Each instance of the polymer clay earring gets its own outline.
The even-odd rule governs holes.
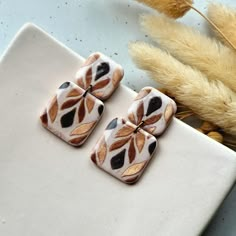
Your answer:
[[[165,131],[169,124],[174,114],[176,113],[177,107],[174,101],[167,96],[155,89],[151,87],[144,87],[139,93],[134,101],[131,105],[128,111],[128,117],[129,121],[136,125],[140,124],[143,121],[142,129],[155,136],[159,136]]]
[[[90,55],[83,65],[81,66],[76,75],[76,83],[82,88],[86,90],[92,83],[92,87],[90,93],[99,99],[103,101],[109,98],[113,93],[118,86],[123,77],[124,73],[123,68],[118,64],[106,56],[101,53],[97,52]]]
[[[76,84],[72,82],[66,82],[61,85],[54,96],[50,101],[44,110],[44,111],[40,117],[42,125],[61,139],[74,146],[80,146],[84,143],[95,127],[103,114],[104,108],[103,100],[108,99],[118,86],[123,76],[123,71],[122,67],[109,58],[100,53],[95,53],[88,58],[78,71],[77,74]]]
[[[109,123],[104,133],[92,150],[91,159],[97,166],[123,182],[128,184],[132,184],[138,181],[150,161],[157,146],[157,140],[155,136],[158,136],[163,133],[166,129],[176,111],[176,105],[174,101],[165,95],[153,88],[149,87],[145,87],[140,92],[128,110],[128,121],[122,118],[115,118]]]

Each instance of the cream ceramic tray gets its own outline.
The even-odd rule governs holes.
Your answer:
[[[127,110],[136,94],[122,85],[107,102],[103,118],[91,136],[82,148],[74,148],[63,142],[40,126],[39,113],[59,85],[66,80],[74,80],[75,73],[83,58],[69,50],[33,25],[27,24],[19,32],[4,55],[0,63],[1,95],[0,105],[1,113],[0,136],[0,235],[9,236],[48,236],[75,235],[128,236],[133,235],[140,236],[163,235],[188,236],[200,234],[211,218],[231,188],[236,178],[236,156],[234,152],[208,138],[176,119],[172,123],[166,133],[159,141],[159,148],[141,180],[135,185],[131,186],[123,184],[100,170],[90,161],[89,156],[92,147],[110,120],[117,116],[125,117]]]

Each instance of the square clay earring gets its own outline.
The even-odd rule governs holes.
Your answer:
[[[73,146],[79,146],[83,144],[97,124],[103,114],[104,106],[103,102],[98,99],[86,91],[75,84],[71,82],[64,82],[59,88],[54,96],[46,107],[42,115],[40,116],[43,126],[49,130],[57,136]]]
[[[114,91],[115,91],[123,77],[124,73],[123,68],[118,64],[110,58],[106,56],[101,53],[97,52],[90,55],[89,57],[79,69],[76,75],[76,83],[82,88],[86,90],[91,84],[92,86],[90,92],[92,94],[99,99],[103,100],[103,101],[110,97]]]
[[[138,94],[134,101],[131,105],[128,111],[128,117],[129,121],[136,125],[138,125],[143,121],[142,129],[146,130],[146,131],[155,136],[161,135],[167,128],[169,124],[171,119],[174,115],[176,113],[177,107],[174,101],[166,95],[151,87],[144,87]]]
[[[130,122],[125,120],[121,118],[115,118],[110,122],[105,131],[103,135],[99,140],[95,146],[92,152],[91,158],[94,163],[99,167],[110,174],[122,181],[128,184],[132,184],[138,181],[143,172],[150,161],[155,150],[157,145],[157,141],[154,136],[139,128]]]
[[[176,106],[175,102],[163,94],[150,87],[146,87],[141,90],[132,104],[128,111],[128,115],[129,121],[117,118],[111,121],[107,127],[103,135],[93,149],[91,156],[92,161],[99,167],[123,182],[130,184],[136,183],[143,173],[146,167],[150,161],[157,145],[157,140],[153,135],[158,136],[164,132],[168,125],[176,110]]]

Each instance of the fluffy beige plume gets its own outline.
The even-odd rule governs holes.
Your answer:
[[[208,7],[208,15],[209,19],[213,21],[217,26],[227,37],[235,46],[236,44],[236,10],[218,3],[210,3]],[[217,32],[219,31],[214,31],[217,36],[220,40],[226,44],[228,44],[228,42]]]
[[[233,90],[236,91],[236,55],[234,51],[212,39],[200,34],[200,32],[175,21],[164,16],[146,15],[141,17],[141,24],[144,29],[153,39],[159,43],[162,48],[167,50],[178,59],[185,64],[188,64],[198,69],[203,73],[207,75],[208,79],[216,80],[217,79],[221,81]]]
[[[157,10],[160,12],[161,12],[172,18],[176,18],[174,19],[184,16],[191,8],[192,3],[193,5],[193,1],[191,0],[137,0],[137,1],[147,5],[148,6]]]
[[[193,0],[137,0],[137,1],[147,5],[170,17],[175,19],[183,16],[191,9],[192,9],[197,13],[203,17],[218,33],[221,37],[225,41],[235,50],[236,50],[236,46],[232,42],[216,24],[208,18],[208,17],[195,7],[193,5]]]
[[[134,43],[130,44],[130,53],[133,59],[140,68],[148,71],[155,80],[160,83],[174,95],[179,102],[189,107],[197,114],[204,119],[209,121],[224,129],[227,132],[236,135],[236,94],[229,88],[219,81],[209,81],[201,72],[183,64],[165,52],[159,49],[141,42],[139,43]]]

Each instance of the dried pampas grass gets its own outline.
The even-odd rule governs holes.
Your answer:
[[[220,28],[223,33],[227,36],[234,45],[236,45],[236,10],[218,3],[210,3],[208,7],[208,18],[216,24],[218,28]],[[224,43],[228,45],[228,42],[216,31],[214,31],[217,37]]]
[[[159,91],[165,94],[171,98],[175,100],[177,107],[177,111],[175,115],[175,117],[179,119],[192,126],[193,124],[193,120],[196,121],[195,129],[213,139],[218,142],[223,144],[236,151],[236,136],[230,135],[226,133],[219,127],[207,121],[201,120],[199,120],[199,117],[190,109],[182,104],[179,103],[171,93],[164,88],[157,88]],[[196,124],[198,123],[199,125]]]
[[[192,9],[204,18],[218,33],[232,48],[236,50],[236,46],[231,41],[217,25],[210,19],[200,11],[196,8],[193,5],[193,0],[137,0],[137,1],[147,5],[170,17],[175,19],[183,16],[191,9]]]
[[[148,6],[157,10],[160,12],[161,12],[172,18],[176,18],[175,19],[183,16],[190,10],[193,3],[193,1],[191,0],[137,0],[137,1],[147,5]]]
[[[141,24],[145,32],[150,35],[153,39],[159,43],[162,48],[168,51],[184,64],[188,64],[196,68],[206,75],[208,79],[221,81],[230,88],[236,92],[236,55],[234,51],[212,39],[200,34],[199,32],[181,23],[175,21],[164,16],[145,15],[141,17]]]
[[[170,55],[157,48],[144,43],[134,43],[130,45],[130,53],[133,59],[140,68],[148,71],[155,80],[160,83],[175,96],[178,101],[191,109],[202,118],[211,122],[224,129],[225,131],[234,135],[236,134],[236,97],[235,93],[219,81],[209,81],[201,72],[181,63]]]

